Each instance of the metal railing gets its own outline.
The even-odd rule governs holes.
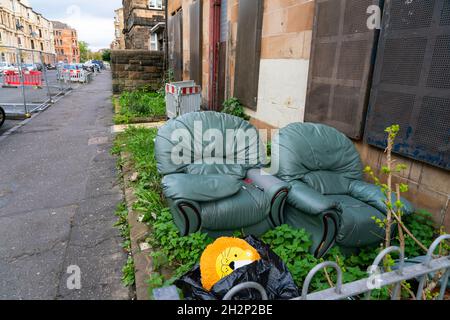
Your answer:
[[[393,285],[391,299],[396,300],[400,298],[401,283],[404,281],[419,278],[419,283],[416,295],[416,299],[422,299],[426,281],[430,274],[438,271],[445,270],[441,279],[438,300],[442,300],[444,298],[450,274],[450,256],[441,257],[435,258],[434,253],[438,246],[445,240],[450,240],[450,235],[443,235],[436,239],[430,246],[423,262],[420,264],[409,266],[405,266],[405,261],[404,252],[397,247],[391,247],[384,250],[376,257],[373,264],[369,269],[369,277],[364,279],[345,284],[343,284],[341,268],[334,262],[324,262],[319,264],[310,271],[305,280],[303,286],[302,295],[292,300],[342,300],[363,295],[366,300],[370,299],[372,291]],[[337,282],[335,287],[325,290],[313,293],[308,293],[311,282],[316,274],[320,271],[329,267],[334,268],[337,273]],[[397,270],[380,274],[376,273],[380,264],[387,255],[399,251],[400,257]],[[231,300],[238,292],[248,289],[253,289],[259,291],[263,300],[267,300],[267,294],[263,287],[257,283],[252,282],[248,282],[239,285],[231,289],[223,300]]]

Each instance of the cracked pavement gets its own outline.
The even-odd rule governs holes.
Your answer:
[[[112,143],[111,129],[113,112],[111,100],[111,73],[105,72],[95,78],[93,83],[79,88],[0,142],[0,299],[130,299],[130,291],[121,284],[121,270],[128,258],[121,247],[122,240],[118,231],[113,225],[117,220],[114,214],[117,205],[123,197],[116,173],[116,159],[109,153]],[[79,266],[81,271],[81,290],[71,290],[67,289],[67,268],[72,265]]]

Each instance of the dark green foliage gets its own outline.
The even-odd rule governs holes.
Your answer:
[[[249,116],[245,114],[244,108],[243,106],[237,98],[231,98],[225,101],[224,100],[222,112],[228,114],[239,117],[243,119],[248,121],[250,118]]]
[[[129,255],[126,265],[123,267],[122,272],[122,281],[123,285],[127,286],[133,286],[135,283],[135,276],[134,261],[132,257],[130,256]]]
[[[431,213],[427,212],[424,210],[420,210],[413,215],[404,218],[406,226],[411,232],[424,246],[428,248],[437,236],[435,226],[432,217]],[[413,239],[406,234],[405,237],[405,257],[413,257],[420,256],[426,254],[415,242]]]

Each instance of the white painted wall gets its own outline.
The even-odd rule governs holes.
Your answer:
[[[246,113],[252,117],[276,127],[283,127],[294,122],[303,122],[305,109],[308,78],[309,60],[299,59],[262,59],[260,65],[258,101],[257,112],[247,109]]]

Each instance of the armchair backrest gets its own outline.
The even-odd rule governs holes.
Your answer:
[[[348,187],[351,180],[362,180],[362,165],[359,154],[351,140],[334,128],[322,124],[302,123],[294,123],[280,130],[279,134],[274,137],[272,144],[272,164],[279,167],[278,176],[282,179],[288,181],[301,180],[323,194],[339,194],[347,192]]]
[[[169,121],[159,130],[155,143],[156,156],[158,171],[164,175],[175,173],[206,174],[223,174],[239,176],[243,178],[249,169],[260,166],[265,160],[265,154],[262,150],[258,132],[255,127],[248,122],[240,118],[222,113],[208,111],[189,113]]]

